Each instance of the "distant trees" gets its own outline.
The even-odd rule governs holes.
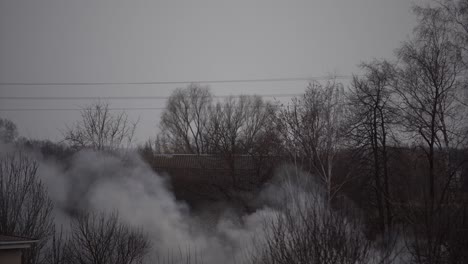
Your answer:
[[[24,255],[24,263],[30,264],[43,263],[42,254],[48,240],[51,236],[53,232],[53,217],[52,213],[53,205],[42,182],[36,176],[38,165],[35,161],[20,151],[7,154],[0,154],[0,234],[13,235],[35,239],[39,239],[38,243]]]
[[[148,142],[141,150],[144,156],[151,158],[154,152],[163,152],[200,155],[205,154],[220,155],[229,170],[230,177],[219,184],[212,182],[212,186],[216,192],[221,192],[226,199],[233,200],[238,200],[240,192],[258,188],[264,179],[263,171],[268,167],[269,156],[276,155],[279,138],[274,127],[274,119],[276,108],[270,103],[264,101],[260,96],[251,96],[227,97],[224,101],[213,102],[213,96],[207,87],[192,84],[185,88],[175,90],[168,100],[167,105],[160,122],[161,132],[154,142]],[[240,155],[247,155],[252,157],[258,173],[257,177],[247,179],[238,173],[241,165],[235,163]]]
[[[53,158],[62,161],[64,161],[72,157],[76,150],[73,149],[67,145],[61,142],[55,142],[48,140],[42,140],[28,139],[22,137],[16,141],[17,145],[23,148],[27,151],[38,153],[40,153],[43,157],[48,158]]]
[[[155,143],[155,148],[167,150],[173,153],[196,154],[217,154],[229,155],[248,154],[259,150],[254,149],[255,144],[267,131],[274,113],[274,106],[264,101],[258,96],[252,96],[228,97],[222,102],[213,103],[213,96],[207,87],[203,87],[196,84],[192,84],[185,88],[176,89],[168,100],[167,104],[160,123],[162,133],[158,137]]]
[[[233,200],[244,200],[239,198],[242,192],[246,193],[252,190],[258,189],[267,179],[262,171],[268,171],[268,166],[272,167],[271,160],[271,156],[277,155],[274,142],[278,136],[274,133],[273,122],[275,111],[274,105],[264,101],[258,96],[241,96],[237,98],[229,97],[222,102],[217,103],[210,115],[210,120],[207,134],[213,154],[219,155],[223,158],[229,169],[230,179],[224,179],[230,182],[229,187],[221,189],[226,198]],[[250,156],[257,172],[255,177],[244,177],[241,172],[244,168],[245,164],[237,164],[239,155]],[[219,189],[220,186],[215,186]]]
[[[209,114],[212,101],[212,96],[208,88],[194,84],[190,84],[187,88],[180,88],[175,90],[170,97],[167,102],[166,108],[161,117],[161,127],[163,134],[170,144],[171,151],[176,152],[195,154],[206,154],[209,150],[209,144],[207,136],[207,129],[209,118]]]
[[[112,113],[108,103],[100,102],[96,102],[84,107],[81,111],[81,120],[75,123],[73,127],[67,129],[64,134],[65,141],[75,148],[91,148],[97,150],[110,150],[128,146],[132,141],[137,123],[129,120],[126,112]]]
[[[14,141],[17,138],[18,134],[17,128],[15,122],[14,124],[11,120],[5,119],[0,118],[0,142],[10,143]]]
[[[271,123],[275,113],[275,109],[273,105],[262,100],[261,96],[240,96],[239,98],[229,97],[223,102],[217,103],[210,115],[209,127],[207,133],[213,153],[220,154],[224,156],[233,168],[234,156],[242,154],[247,155],[259,154],[263,152],[268,153],[266,149],[270,146],[264,145],[262,146],[258,144],[264,141],[271,136]]]

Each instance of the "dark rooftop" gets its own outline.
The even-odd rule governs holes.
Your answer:
[[[226,160],[222,156],[218,155],[202,155],[180,154],[162,154],[154,156],[153,165],[157,168],[175,168],[198,169],[229,169]],[[235,156],[234,161],[237,169],[246,170],[253,170],[255,167],[254,160],[251,156],[243,155]]]
[[[0,234],[0,246],[1,244],[10,243],[8,244],[15,243],[19,243],[17,244],[24,243],[33,243],[37,241],[38,240],[24,237],[16,236],[4,235]]]

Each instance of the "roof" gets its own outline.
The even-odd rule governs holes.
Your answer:
[[[175,168],[182,169],[180,168],[191,169],[220,169],[225,170],[229,169],[228,164],[225,159],[220,155],[204,155],[182,154],[163,154],[161,155],[156,155],[153,161],[153,165],[158,168]],[[245,170],[251,170],[255,169],[255,165],[254,160],[251,156],[243,155],[239,155],[234,157],[234,161],[236,169]]]
[[[16,236],[6,235],[1,235],[0,233],[0,250],[5,249],[19,249],[28,248],[33,244],[39,241],[35,239],[34,239]]]
[[[257,188],[262,185],[264,181],[272,176],[274,167],[279,163],[276,161],[279,157],[269,156],[235,155],[230,159],[221,155],[204,155],[182,154],[159,154],[152,157],[151,166],[158,173],[167,174],[177,199],[188,201],[195,203],[202,200],[218,201],[226,198],[226,192],[235,192],[237,195],[248,190]]]

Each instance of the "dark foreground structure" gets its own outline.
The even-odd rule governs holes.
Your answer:
[[[30,248],[34,244],[38,241],[36,240],[14,236],[10,236],[0,235],[0,264],[22,264],[22,259],[23,251]]]

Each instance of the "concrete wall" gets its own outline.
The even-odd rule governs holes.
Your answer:
[[[0,264],[21,264],[21,257],[22,253],[21,250],[17,249],[11,249],[7,250],[0,250]]]

